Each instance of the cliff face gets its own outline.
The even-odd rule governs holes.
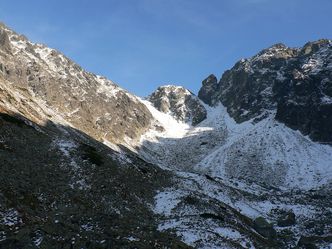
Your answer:
[[[23,36],[19,35],[2,25],[0,29],[0,75],[2,91],[14,91],[19,106],[10,106],[20,112],[30,112],[22,106],[28,106],[32,102],[37,102],[40,109],[50,109],[55,113],[49,115],[62,119],[69,124],[101,141],[105,140],[115,143],[126,143],[136,139],[149,128],[152,117],[149,111],[137,98],[105,78],[85,71],[79,66],[56,50],[48,48],[43,45],[31,43]],[[36,121],[41,122],[38,110],[36,114],[24,113],[30,116],[35,116]],[[5,105],[6,98],[1,100],[0,104]]]
[[[203,101],[211,105],[215,105],[219,100],[223,103],[232,117],[239,123],[254,118],[262,117],[267,112],[272,111],[276,112],[276,119],[293,129],[299,130],[305,135],[309,135],[311,139],[323,142],[332,142],[332,42],[329,40],[321,40],[308,43],[301,48],[289,48],[282,44],[277,44],[261,52],[249,59],[244,59],[236,63],[233,68],[225,72],[217,85],[214,84],[210,85],[204,84],[200,92],[209,94],[199,95]]]

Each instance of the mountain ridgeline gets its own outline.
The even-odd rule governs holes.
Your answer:
[[[203,81],[203,86],[199,92],[198,97],[206,103],[213,106],[220,102],[224,105],[231,116],[239,123],[250,119],[263,117],[267,111],[274,111],[276,119],[293,129],[299,130],[305,135],[316,141],[332,143],[332,42],[328,40],[319,40],[305,44],[302,48],[290,48],[282,44],[277,44],[261,52],[249,59],[243,59],[236,63],[232,69],[226,71],[218,83],[215,76],[211,75]]]
[[[332,145],[332,40],[321,40],[307,43],[301,48],[290,48],[282,44],[277,44],[248,59],[242,59],[223,74],[220,80],[212,74],[204,80],[197,96],[183,87],[171,85],[161,86],[144,100],[126,91],[110,80],[86,71],[63,54],[42,44],[34,43],[0,23],[0,249],[51,248],[77,249],[108,248],[228,248],[330,248],[332,244]]]

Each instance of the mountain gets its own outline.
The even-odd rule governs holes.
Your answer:
[[[54,120],[79,129],[97,140],[113,143],[127,143],[138,138],[149,128],[152,117],[148,110],[136,97],[105,78],[85,71],[78,65],[57,51],[40,44],[31,43],[24,36],[19,35],[2,25],[1,27],[0,40],[3,46],[0,56],[0,69],[2,80],[10,83],[1,86],[5,92],[11,91],[15,93],[15,104],[11,103],[12,111],[23,114],[39,123],[46,119]],[[5,98],[3,102],[9,100]],[[38,111],[33,113],[33,109]]]
[[[205,79],[197,96],[183,87],[170,85],[160,87],[144,100],[133,95],[106,78],[89,73],[59,52],[44,45],[33,43],[2,24],[0,30],[0,248],[262,248],[329,248],[332,243],[332,199],[331,195],[332,185],[331,108],[331,40],[321,40],[307,44],[302,48],[289,48],[281,44],[274,45],[251,58],[239,61],[233,68],[225,72],[219,82],[213,74]]]
[[[332,79],[331,71],[332,67],[332,42],[329,40],[317,40],[319,41],[306,43],[302,48],[290,48],[282,44],[277,44],[269,48],[262,51],[255,56],[249,59],[244,59],[235,64],[233,68],[225,72],[218,83],[214,78],[205,80],[212,83],[205,83],[200,91],[200,97],[205,103],[215,105],[220,102],[224,105],[231,116],[238,122],[242,122],[262,115],[271,109],[276,111],[275,116],[277,120],[285,124],[292,129],[301,131],[303,135],[307,135],[313,140],[323,142],[332,142],[332,92],[330,83]]]
[[[194,126],[188,123],[172,121],[166,116],[150,107],[154,116],[166,129],[151,130],[142,136],[138,152],[145,160],[188,176],[189,172],[193,174],[185,187],[188,192],[199,192],[234,207],[247,217],[254,219],[261,216],[275,224],[280,237],[286,230],[280,226],[280,215],[288,213],[295,217],[297,222],[286,229],[294,235],[287,245],[278,245],[277,248],[285,248],[297,245],[306,248],[326,239],[329,235],[331,215],[323,206],[331,206],[331,199],[325,194],[331,190],[332,168],[332,148],[330,144],[331,113],[332,103],[328,100],[332,96],[329,92],[332,80],[331,67],[332,42],[328,40],[320,40],[316,42],[307,43],[303,48],[289,48],[282,44],[278,44],[262,51],[252,58],[240,60],[233,68],[225,72],[219,82],[213,74],[202,81],[202,87],[198,94],[207,113],[207,117]],[[189,230],[197,240],[191,244],[200,247],[198,241],[204,237],[210,237],[200,230],[201,223],[187,220],[185,216],[196,213],[196,205],[193,210],[187,205],[185,210],[177,207],[170,209],[183,219],[165,227],[177,229],[178,233],[185,237]],[[176,201],[185,202],[183,197],[177,197],[183,188],[182,184],[171,191]],[[167,94],[157,93],[157,102],[167,98]],[[320,239],[312,237],[318,230],[323,231]],[[233,192],[233,187],[242,194],[238,195]],[[328,245],[322,243],[318,248],[323,248]],[[210,224],[217,231],[219,226]],[[165,214],[169,219],[175,215]],[[192,227],[200,231],[193,233]],[[318,203],[313,198],[319,199]],[[210,244],[206,239],[205,244]],[[280,239],[285,242],[285,238]]]

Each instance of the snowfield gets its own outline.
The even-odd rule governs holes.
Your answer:
[[[221,105],[214,107],[205,106],[208,112],[208,118],[195,127],[178,121],[170,115],[158,111],[147,101],[142,101],[149,109],[164,130],[152,129],[141,137],[139,153],[147,160],[169,169],[175,169],[190,172],[195,172],[225,179],[232,178],[242,179],[283,188],[292,189],[296,188],[307,190],[330,183],[332,178],[332,147],[314,142],[297,131],[291,129],[274,119],[275,113],[271,112],[266,112],[263,117],[254,119],[238,124],[229,115],[225,107]]]

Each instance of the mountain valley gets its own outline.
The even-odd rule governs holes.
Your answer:
[[[263,50],[251,58],[240,60],[219,79],[212,74],[205,79],[197,95],[181,86],[163,85],[145,99],[135,96],[104,77],[87,72],[63,54],[44,45],[34,43],[2,24],[0,31],[0,248],[180,248],[332,248],[332,41],[326,39],[307,43],[302,48],[290,48],[283,44],[277,44]]]

